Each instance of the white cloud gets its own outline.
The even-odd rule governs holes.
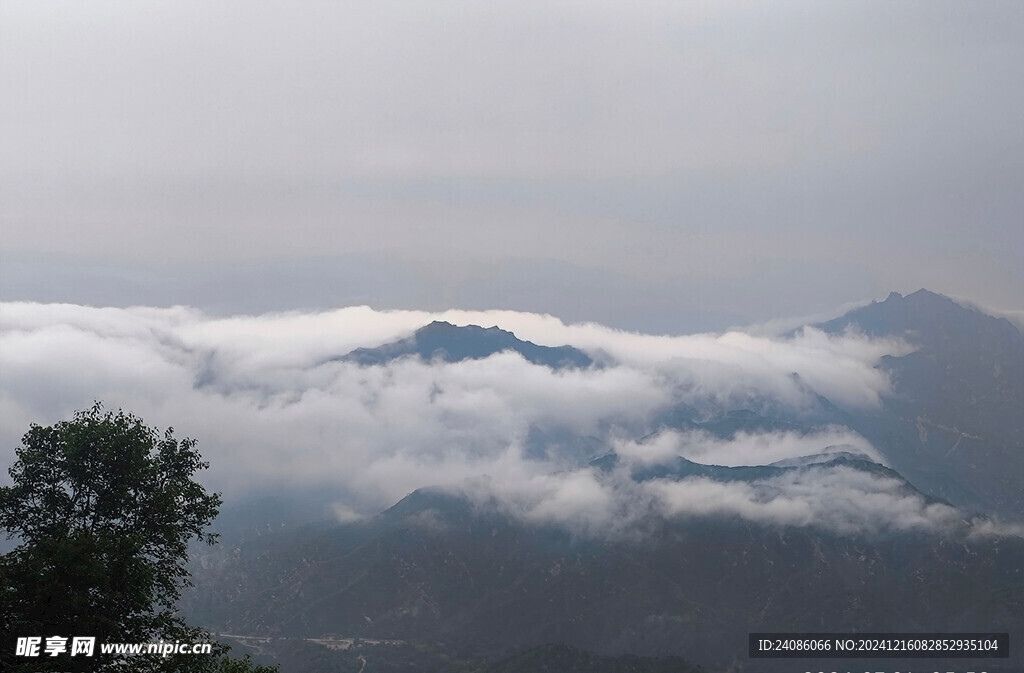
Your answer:
[[[730,515],[762,523],[803,526],[812,525],[845,533],[872,533],[887,530],[927,530],[950,529],[964,523],[961,513],[950,505],[928,501],[918,493],[911,491],[898,479],[875,475],[848,467],[815,467],[789,471],[780,476],[750,483],[742,482],[721,483],[702,478],[692,478],[674,482],[661,479],[649,486],[666,513],[673,516]]]
[[[694,480],[636,483],[629,478],[628,465],[663,461],[676,455],[712,465],[757,465],[843,447],[885,460],[866,440],[841,426],[765,433],[742,431],[725,440],[702,432],[663,430],[650,436],[652,416],[681,402],[719,415],[756,398],[797,418],[820,392],[841,406],[871,407],[889,384],[873,365],[883,354],[904,351],[904,344],[808,331],[790,340],[735,333],[658,338],[589,324],[567,325],[550,316],[502,311],[384,312],[358,307],[322,312],[212,318],[191,309],[111,308],[10,303],[0,306],[0,429],[6,460],[30,421],[50,425],[97,400],[130,410],[157,427],[175,426],[179,435],[195,436],[212,467],[205,480],[231,497],[265,486],[297,489],[329,487],[337,517],[350,521],[388,506],[416,488],[431,486],[459,489],[527,521],[564,524],[589,534],[627,534],[653,512],[674,516],[726,513],[758,521],[794,525],[824,525],[847,531],[934,526],[955,519],[952,509],[927,504],[894,480],[866,477],[856,471],[813,467],[755,484]],[[373,347],[405,336],[434,319],[511,329],[521,338],[547,345],[570,344],[609,357],[607,366],[556,371],[529,363],[513,352],[453,364],[403,358],[383,366],[362,367],[335,359],[357,347]],[[583,466],[586,454],[531,456],[526,447],[536,429],[565,432],[617,452],[626,462],[608,473]]]
[[[746,431],[738,432],[730,439],[722,439],[703,431],[682,432],[667,430],[639,440],[626,439],[615,442],[615,450],[619,455],[639,464],[658,464],[677,456],[702,464],[726,466],[765,465],[779,461],[822,453],[844,451],[865,455],[875,462],[885,464],[885,458],[862,436],[842,426],[831,426],[800,432],[794,431],[754,433]]]

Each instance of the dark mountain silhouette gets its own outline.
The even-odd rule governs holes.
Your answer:
[[[342,525],[330,522],[274,529],[206,558],[182,607],[191,620],[222,632],[271,637],[339,637],[394,642],[331,655],[346,663],[332,668],[305,649],[295,657],[318,661],[296,671],[355,670],[509,673],[516,671],[636,671],[687,670],[679,657],[710,670],[770,673],[836,669],[835,660],[748,660],[746,650],[749,632],[1011,632],[1011,641],[1024,633],[1024,541],[1020,537],[886,529],[872,533],[839,533],[817,526],[784,526],[719,515],[648,519],[635,539],[584,537],[566,528],[531,524],[449,493],[421,488],[372,519]],[[672,405],[627,428],[633,438],[668,429],[694,431],[727,441],[742,434],[787,433],[810,436],[828,426],[848,426],[865,436],[888,459],[885,467],[847,446],[821,447],[821,453],[760,465],[732,467],[699,464],[681,457],[629,472],[634,481],[700,479],[723,483],[761,483],[784,474],[810,479],[829,470],[855,471],[866,479],[883,478],[903,494],[1018,519],[1024,507],[1024,338],[1014,325],[923,290],[904,297],[897,294],[818,326],[831,334],[851,330],[873,337],[901,337],[915,346],[914,352],[882,361],[894,387],[879,409],[864,413],[841,409],[794,377],[810,402],[795,410],[753,393],[729,410]],[[455,362],[513,349],[532,363],[558,368],[591,366],[591,358],[572,347],[548,348],[526,342],[501,329],[433,323],[400,342],[352,352],[343,358],[369,367],[406,356]],[[527,458],[565,457],[567,464],[622,476],[623,465],[611,448],[624,427],[597,427],[586,437],[555,424],[529,430],[523,442]],[[899,667],[874,661],[843,660],[843,670],[974,670],[1001,673],[1024,671],[1024,650],[1014,648],[1010,660],[902,660]]]
[[[485,328],[473,325],[457,326],[441,321],[434,321],[405,339],[375,348],[360,348],[339,359],[365,365],[380,365],[402,357],[415,356],[427,361],[437,359],[447,362],[457,362],[470,359],[482,359],[503,351],[514,351],[531,363],[551,367],[556,369],[568,367],[587,367],[594,363],[587,354],[570,346],[548,347],[517,339],[513,333],[495,327]]]
[[[1019,519],[1024,511],[1024,336],[1011,322],[984,314],[924,289],[904,297],[894,292],[885,300],[858,309],[818,326],[831,334],[852,330],[874,337],[902,337],[917,348],[905,357],[885,357],[881,365],[892,377],[893,394],[885,398],[882,412],[852,416],[849,423],[887,455],[893,466],[921,488],[955,503]]]
[[[366,523],[310,526],[263,536],[237,548],[233,560],[200,576],[186,606],[192,619],[222,632],[273,637],[337,636],[436,643],[459,656],[497,660],[505,653],[555,642],[609,657],[627,653],[652,657],[675,655],[717,671],[741,662],[749,670],[792,673],[793,661],[746,661],[748,632],[946,632],[1021,631],[1024,627],[1024,584],[1020,578],[1024,541],[1016,538],[972,538],[916,533],[841,536],[821,529],[773,526],[713,515],[659,522],[643,540],[619,541],[576,537],[565,529],[519,523],[496,511],[482,510],[458,496],[421,489]],[[988,672],[1020,670],[1024,655],[1018,650],[1013,659],[985,663]],[[507,660],[503,666],[523,666],[530,656]],[[853,670],[868,670],[854,661],[843,662]]]

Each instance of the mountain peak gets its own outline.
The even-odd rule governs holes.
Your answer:
[[[851,326],[871,337],[916,335],[915,341],[938,339],[949,337],[970,340],[972,335],[985,334],[999,335],[999,339],[1012,341],[1020,337],[1020,332],[1008,321],[985,314],[973,308],[964,306],[945,296],[922,288],[905,296],[892,291],[884,301],[872,303],[849,312],[838,318],[816,325],[828,333],[840,333]]]
[[[894,292],[884,301],[864,306],[817,327],[834,334],[851,329],[871,337],[898,337],[915,345],[914,353],[884,358],[880,365],[892,381],[892,392],[882,401],[886,411],[894,420],[884,427],[876,416],[855,428],[867,438],[888,449],[886,456],[894,467],[923,489],[959,502],[1010,515],[1019,513],[1024,502],[1020,486],[1024,463],[1020,450],[1024,435],[1020,411],[1024,404],[1024,333],[1004,318],[998,318],[923,288],[903,297]]]
[[[504,351],[516,352],[529,362],[557,369],[568,367],[589,367],[594,361],[583,352],[570,346],[549,347],[518,339],[514,333],[493,326],[486,328],[476,325],[458,326],[445,321],[434,321],[418,329],[411,337],[374,348],[359,348],[338,359],[355,362],[362,365],[380,365],[405,356],[416,356],[425,361],[439,359],[446,362],[459,362],[471,359],[483,359]]]

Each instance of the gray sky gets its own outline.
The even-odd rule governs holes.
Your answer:
[[[1024,310],[1024,96],[1018,82],[1024,57],[1024,5],[1018,2],[503,2],[67,2],[0,0],[0,298],[107,304],[192,304],[227,312],[357,304],[437,310],[450,306],[550,311],[563,317],[659,331],[714,328],[737,322],[828,310],[843,303],[923,287],[1009,310]]]

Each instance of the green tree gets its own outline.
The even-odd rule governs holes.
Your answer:
[[[99,643],[184,642],[210,640],[207,632],[187,625],[174,612],[181,588],[191,584],[186,566],[190,540],[213,544],[217,537],[205,531],[218,512],[221,500],[192,478],[206,467],[192,439],[175,439],[172,428],[161,434],[130,413],[105,411],[98,402],[89,410],[76,412],[73,418],[46,428],[33,424],[16,450],[17,460],[9,470],[13,485],[0,488],[0,528],[21,544],[0,559],[0,670],[161,670],[258,670],[272,670],[222,656],[227,648],[216,644],[214,656],[193,655],[162,658],[152,655],[131,656],[126,664],[99,652]],[[84,636],[96,637],[97,651],[93,657],[61,655],[28,658],[14,656],[17,637]]]

